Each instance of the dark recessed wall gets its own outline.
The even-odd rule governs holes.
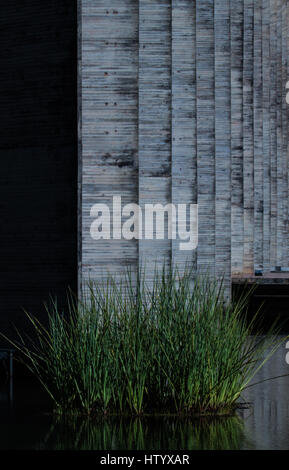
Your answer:
[[[22,329],[24,324],[23,307],[43,317],[42,302],[47,299],[50,293],[57,296],[60,304],[64,303],[65,292],[68,286],[75,290],[77,275],[77,155],[76,114],[77,106],[76,77],[77,66],[76,55],[77,33],[76,0],[50,0],[44,3],[37,0],[10,0],[0,4],[0,62],[1,66],[0,83],[1,96],[0,185],[0,330],[10,334],[12,322]]]

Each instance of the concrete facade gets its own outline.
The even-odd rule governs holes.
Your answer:
[[[89,278],[98,279],[107,270],[114,274],[122,272],[128,264],[136,270],[144,261],[148,272],[152,272],[156,260],[165,259],[167,263],[183,264],[187,260],[195,263],[199,270],[210,268],[215,275],[224,274],[229,293],[232,275],[251,274],[257,269],[269,271],[271,266],[289,266],[288,195],[288,120],[289,106],[286,102],[286,84],[289,78],[289,3],[284,0],[96,0],[81,0],[79,6],[79,125],[81,169],[79,176],[80,205],[79,268],[79,287]],[[199,247],[191,252],[180,252],[177,240],[93,240],[90,233],[92,206],[97,203],[111,204],[113,195],[121,195],[124,203],[195,203],[199,209]]]

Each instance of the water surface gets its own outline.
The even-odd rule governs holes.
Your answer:
[[[263,382],[250,388],[243,394],[243,402],[250,402],[249,408],[239,410],[235,417],[221,418],[183,419],[176,417],[149,417],[134,419],[130,418],[64,419],[50,415],[50,405],[44,392],[40,389],[38,384],[28,380],[14,380],[13,398],[9,389],[9,382],[3,383],[0,389],[0,449],[95,450],[203,450],[282,449],[289,450],[289,376],[267,381],[266,379],[289,373],[289,366],[285,360],[286,352],[285,342],[258,373],[252,382]]]

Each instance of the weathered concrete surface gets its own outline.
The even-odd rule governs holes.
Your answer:
[[[195,263],[199,270],[210,268],[215,275],[224,274],[228,293],[232,274],[253,274],[255,269],[269,270],[272,265],[288,266],[288,106],[285,101],[285,85],[289,75],[288,4],[285,0],[121,0],[105,1],[83,0],[79,21],[82,28],[81,55],[82,155],[83,169],[80,182],[82,186],[82,219],[80,269],[82,279],[99,278],[106,269],[119,274],[128,264],[136,269],[144,261],[151,273],[156,259],[183,264],[187,260]],[[199,203],[199,246],[191,253],[179,252],[177,241],[112,240],[96,241],[91,238],[89,228],[91,223],[90,208],[94,202],[108,202],[118,193],[126,202],[151,203]]]

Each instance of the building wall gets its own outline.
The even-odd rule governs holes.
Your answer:
[[[77,120],[76,55],[77,17],[76,0],[51,0],[44,2],[33,0],[12,0],[8,2],[1,2],[0,10],[1,68],[0,80],[1,98],[1,128],[0,151],[1,160],[0,181],[0,212],[1,216],[0,233],[0,331],[11,336],[13,332],[13,324],[21,330],[28,331],[23,308],[37,315],[39,319],[45,318],[43,302],[48,300],[50,294],[57,296],[60,306],[65,302],[68,285],[76,290],[77,266],[77,138],[76,124]]]
[[[136,271],[144,262],[149,277],[157,260],[165,259],[168,264],[194,262],[200,271],[209,268],[216,275],[223,275],[229,292],[231,274],[252,273],[257,268],[268,270],[275,265],[288,266],[288,111],[285,85],[289,76],[289,38],[288,34],[289,6],[285,0],[113,0],[81,0],[79,22],[81,41],[79,53],[81,149],[82,169],[79,180],[81,191],[81,235],[79,240],[80,286],[89,278],[98,279],[108,270],[113,273],[121,273],[128,264]],[[191,252],[180,251],[178,240],[93,240],[90,234],[92,219],[90,212],[92,205],[99,202],[111,204],[113,195],[122,195],[123,202],[154,203],[197,203],[199,212],[199,247]]]

